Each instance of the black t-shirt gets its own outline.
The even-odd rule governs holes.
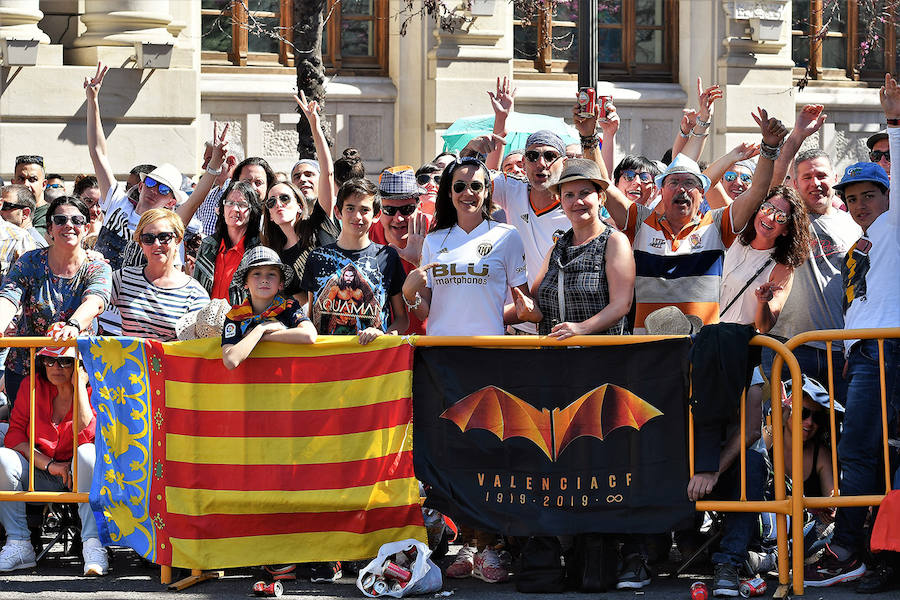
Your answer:
[[[307,245],[298,243],[282,251],[280,257],[284,263],[292,267],[296,275],[291,284],[284,292],[288,295],[292,295],[300,291],[300,284],[309,255],[316,248],[336,243],[340,230],[335,221],[327,216],[320,204],[316,202],[308,219],[301,225],[309,231],[312,243]]]
[[[295,328],[305,321],[309,320],[305,315],[302,306],[293,299],[288,299],[286,309],[276,316],[265,318],[258,317],[237,321],[226,316],[223,328],[222,345],[236,344],[257,326],[263,323],[274,321],[280,322],[288,328]]]
[[[361,250],[345,250],[333,244],[314,250],[309,256],[300,288],[312,295],[311,313],[310,317],[319,334],[354,335],[368,327],[375,327],[386,332],[391,322],[390,309],[390,297],[400,293],[406,276],[399,256],[393,248],[379,244],[373,243]]]

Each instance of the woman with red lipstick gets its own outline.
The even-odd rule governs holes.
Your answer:
[[[794,269],[803,264],[809,254],[809,227],[806,207],[792,188],[777,186],[770,190],[751,221],[745,227],[738,240],[726,253],[720,295],[720,321],[753,324],[760,333],[766,333],[774,326],[791,289]]]

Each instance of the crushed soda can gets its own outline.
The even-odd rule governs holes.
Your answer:
[[[740,581],[739,591],[742,597],[747,598],[760,596],[764,595],[767,590],[767,585],[765,580],[759,576],[749,579]]]
[[[386,581],[382,579],[378,579],[375,583],[373,587],[373,595],[377,596],[381,596],[387,594],[390,589]]]
[[[370,595],[374,595],[374,588],[375,584],[378,579],[375,574],[369,573],[364,577],[362,581],[362,585],[364,592]]]
[[[691,600],[707,600],[709,595],[707,585],[703,582],[694,582],[690,588],[690,594]]]
[[[264,581],[258,581],[253,585],[252,590],[256,596],[269,597],[280,597],[283,593],[283,585],[279,580],[272,583],[268,583]]]

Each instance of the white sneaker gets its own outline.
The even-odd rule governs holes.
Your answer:
[[[107,552],[100,542],[99,538],[89,538],[83,541],[84,576],[102,576],[108,574],[108,561]]]
[[[36,562],[34,548],[29,540],[8,540],[0,552],[0,572],[7,572],[27,568],[36,567]]]

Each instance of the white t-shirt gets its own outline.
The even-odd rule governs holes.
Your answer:
[[[845,315],[845,329],[900,327],[900,159],[896,159],[891,163],[890,208],[877,217],[863,236],[848,253],[845,278],[845,298],[849,303]],[[900,128],[888,128],[891,155],[900,157]],[[847,353],[857,340],[844,340]]]
[[[755,291],[759,286],[768,281],[776,265],[772,257],[773,249],[761,250],[755,249],[738,241],[732,244],[725,255],[722,280],[720,287],[720,322],[747,324],[754,324],[758,302],[756,298]],[[755,278],[744,288],[751,277]]]
[[[549,206],[536,212],[529,199],[529,183],[500,173],[493,178],[492,201],[500,206],[506,213],[507,223],[515,227],[519,233],[523,243],[528,271],[528,283],[530,287],[543,265],[545,257],[557,240],[571,228],[571,223],[563,211],[558,200]],[[537,334],[536,324],[531,323],[522,323],[515,326],[525,332]]]
[[[520,235],[512,226],[485,220],[470,233],[457,226],[432,232],[424,240],[421,265],[435,262],[440,264],[429,270],[427,286],[433,291],[426,329],[427,335],[445,335],[464,336],[504,334],[503,313],[508,288],[528,283],[525,252]]]

